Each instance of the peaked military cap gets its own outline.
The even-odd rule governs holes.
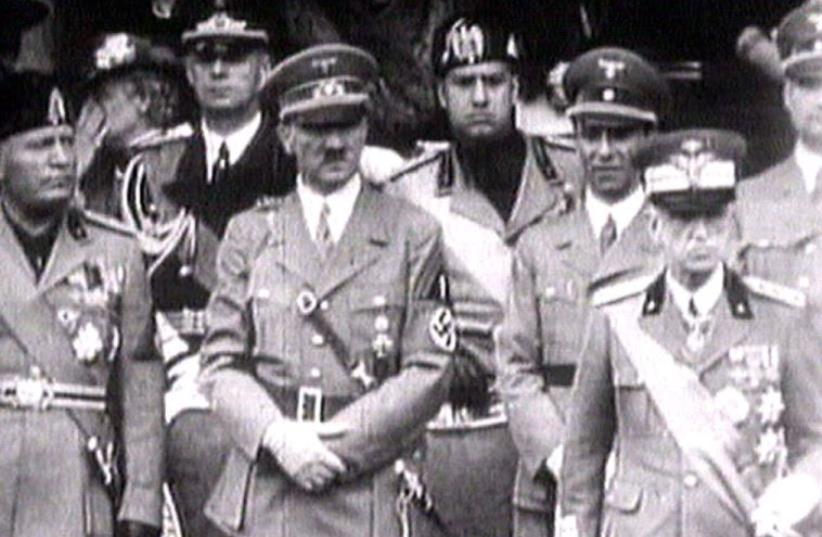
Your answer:
[[[365,112],[365,103],[370,99],[369,92],[378,75],[378,64],[372,55],[359,48],[344,44],[324,44],[308,48],[285,59],[274,68],[269,78],[266,89],[277,96],[282,121],[296,118],[312,122],[338,122],[359,119]]]
[[[0,3],[0,18],[3,22],[4,27],[0,32],[4,34],[12,32],[19,33],[40,22],[49,14],[49,7],[43,2],[39,0],[2,0]]]
[[[156,71],[175,77],[182,77],[182,67],[177,57],[170,48],[154,44],[147,38],[127,33],[107,33],[98,37],[95,42],[86,75],[88,84],[94,86],[110,78],[125,74],[142,69]]]
[[[822,77],[822,2],[812,1],[804,4],[800,7],[790,12],[781,22],[776,33],[776,41],[785,74],[790,78],[799,78],[811,76]]]
[[[701,213],[718,211],[735,198],[735,188],[740,172],[740,165],[746,151],[746,143],[743,137],[731,131],[711,129],[690,129],[652,136],[639,143],[633,158],[634,167],[642,171],[646,193],[652,203],[670,212],[683,213]]]
[[[504,19],[489,13],[458,13],[444,21],[435,32],[432,50],[432,65],[436,75],[442,77],[452,68],[492,61],[504,61],[516,66],[519,62],[522,48],[519,39]]]
[[[564,90],[571,104],[567,112],[570,117],[585,116],[600,116],[631,120],[657,124],[660,116],[667,108],[670,97],[670,91],[667,83],[657,69],[640,56],[628,50],[614,47],[606,47],[592,50],[577,57],[569,66],[564,76],[563,83]]]
[[[49,126],[56,126],[70,123],[69,106],[62,90],[56,79],[50,76],[33,72],[11,73],[0,81],[0,140],[4,140],[10,136],[27,131]]]
[[[193,29],[186,31],[182,34],[182,44],[187,50],[204,41],[218,39],[242,42],[248,46],[254,46],[265,47],[269,42],[269,35],[258,19],[253,9],[255,2],[246,2],[242,3],[237,0],[230,4],[227,0],[214,0],[213,8],[206,18],[196,23]]]

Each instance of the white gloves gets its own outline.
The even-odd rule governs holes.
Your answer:
[[[346,471],[345,463],[322,443],[321,438],[336,436],[343,433],[344,429],[340,424],[326,423],[302,423],[289,420],[275,421],[266,429],[263,439],[263,445],[275,458],[283,470],[298,486],[307,491],[320,491],[332,483],[335,478]]]
[[[822,488],[814,478],[806,474],[795,473],[777,480],[771,483],[760,497],[757,503],[757,507],[752,515],[757,537],[786,536],[799,535],[791,529],[809,515],[822,499]]]

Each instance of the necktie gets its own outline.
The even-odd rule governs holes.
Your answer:
[[[230,163],[230,156],[227,144],[223,142],[220,147],[218,153],[218,157],[214,164],[211,177],[211,183],[214,184],[227,180]]]
[[[822,170],[816,175],[816,179],[813,191],[811,193],[811,198],[814,206],[818,207],[822,207]]]
[[[712,319],[710,315],[700,313],[697,308],[692,296],[688,305],[688,311],[684,316],[688,331],[688,335],[686,339],[686,346],[689,351],[695,355],[699,355],[703,351],[712,327]]]
[[[604,253],[613,245],[617,238],[617,232],[616,223],[611,214],[609,214],[607,221],[601,230],[599,239],[600,243],[600,252]]]
[[[321,210],[318,225],[316,231],[315,241],[320,252],[323,258],[327,259],[334,245],[334,243],[329,224],[328,219],[330,215],[330,208],[327,203],[324,203]]]

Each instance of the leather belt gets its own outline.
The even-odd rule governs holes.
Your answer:
[[[301,421],[325,421],[330,419],[341,410],[353,402],[357,398],[350,396],[331,396],[323,394],[320,389],[311,387],[297,387],[273,389],[272,394],[281,412],[289,418]]]
[[[205,310],[198,310],[185,308],[177,311],[166,311],[162,312],[168,321],[181,336],[204,336],[206,331]]]
[[[467,409],[454,409],[450,403],[445,403],[440,409],[439,413],[427,423],[427,431],[458,431],[493,428],[507,423],[507,416],[505,412],[504,406],[500,401],[489,406],[487,410],[481,413],[474,412]]]
[[[576,364],[554,364],[552,365],[546,365],[542,367],[543,377],[547,386],[556,387],[571,387],[573,386],[576,369]]]
[[[106,410],[105,391],[104,387],[53,382],[44,378],[15,377],[0,379],[0,407],[22,410],[33,410],[42,411],[52,409],[67,409],[88,410],[104,412]]]

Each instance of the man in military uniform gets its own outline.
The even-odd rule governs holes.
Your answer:
[[[285,147],[295,155],[299,172],[296,192],[236,216],[230,223],[218,257],[219,281],[208,307],[209,326],[204,349],[206,381],[216,413],[230,432],[235,445],[207,508],[208,515],[231,534],[252,536],[333,535],[383,536],[399,534],[404,517],[397,516],[398,496],[406,470],[394,463],[415,441],[424,423],[434,415],[446,396],[451,371],[450,354],[457,342],[452,313],[439,300],[444,283],[440,232],[434,220],[408,203],[381,193],[357,171],[368,128],[366,113],[369,86],[375,81],[378,66],[371,55],[354,47],[334,44],[311,47],[281,62],[270,79],[280,97],[281,137]]]
[[[73,128],[67,121],[65,101],[53,80],[40,74],[22,73],[7,76],[0,84],[0,263],[2,269],[0,312],[0,435],[0,534],[13,537],[158,536],[161,518],[163,453],[163,369],[152,344],[151,306],[142,256],[135,240],[110,222],[71,206],[76,185]]]
[[[78,158],[81,172],[81,189],[88,209],[124,220],[138,230],[152,222],[143,220],[168,221],[176,212],[162,190],[173,180],[186,138],[192,135],[191,125],[181,123],[188,96],[182,66],[171,49],[153,43],[149,38],[127,33],[109,33],[98,37],[90,55],[83,92],[85,98],[77,129]]]
[[[516,534],[522,536],[553,535],[554,502],[561,455],[561,441],[571,386],[590,311],[589,291],[616,278],[625,278],[652,267],[657,256],[650,237],[648,216],[639,173],[631,162],[630,153],[647,134],[656,128],[669,97],[667,85],[657,70],[633,52],[616,48],[597,48],[573,60],[564,78],[564,90],[573,103],[568,112],[574,123],[578,150],[585,169],[582,200],[574,209],[556,219],[545,220],[528,229],[517,244],[509,305],[500,338],[501,389],[510,421],[510,430],[522,458],[515,496],[520,508],[516,513]]]
[[[519,46],[515,35],[501,21],[482,13],[461,13],[444,22],[437,32],[431,57],[437,78],[437,99],[447,115],[454,142],[427,152],[394,178],[386,190],[414,202],[436,218],[444,229],[446,265],[460,339],[456,356],[457,372],[448,402],[428,428],[422,475],[434,501],[435,516],[419,517],[415,534],[509,536],[512,524],[511,493],[518,459],[494,384],[496,370],[492,333],[501,322],[509,283],[512,248],[525,229],[542,219],[553,218],[567,208],[571,190],[579,183],[580,165],[572,150],[541,138],[525,137],[514,126],[514,108],[518,87]]]
[[[661,273],[600,288],[591,300],[604,309],[593,314],[570,408],[560,482],[563,518],[560,527],[562,536],[660,535],[771,537],[803,534],[808,528],[802,526],[822,495],[822,406],[822,362],[818,359],[819,339],[807,323],[801,292],[754,277],[742,278],[722,261],[732,254],[737,231],[733,202],[739,163],[746,145],[740,136],[726,131],[694,130],[661,135],[638,148],[634,164],[644,171],[646,191],[654,207],[653,234],[664,252],[665,265]],[[615,451],[615,473],[609,481],[605,478],[606,458]]]
[[[797,134],[797,141],[792,155],[761,174],[740,184],[739,211],[743,233],[743,261],[745,271],[802,289],[808,296],[816,328],[822,334],[822,206],[822,121],[818,112],[822,102],[822,3],[809,2],[785,16],[777,31],[776,42],[781,56],[784,73],[784,103]]]

